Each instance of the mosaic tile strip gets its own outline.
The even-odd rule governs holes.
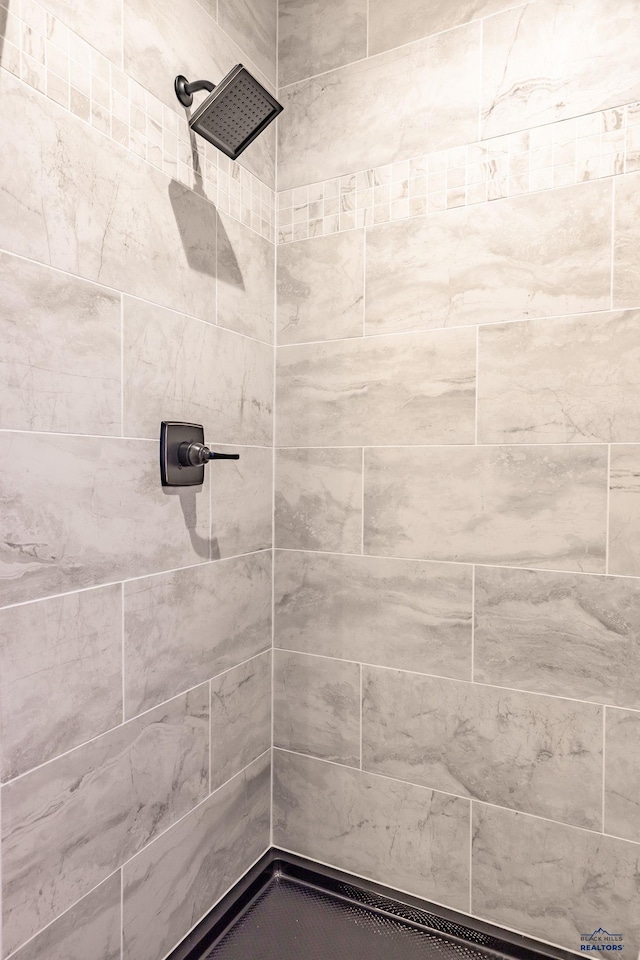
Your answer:
[[[273,241],[275,237],[275,193],[248,171],[190,132],[186,119],[170,109],[33,0],[0,0],[8,12],[0,65],[32,87],[167,175],[192,188],[201,190],[217,207],[259,234]]]
[[[284,243],[315,236],[326,235],[372,224],[415,217],[457,207],[569,185],[640,169],[640,102],[542,126],[533,129],[363,171],[279,193],[277,242]]]

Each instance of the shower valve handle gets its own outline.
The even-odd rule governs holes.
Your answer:
[[[239,454],[225,454],[212,451],[205,444],[195,441],[185,441],[179,444],[177,454],[178,460],[181,466],[185,467],[192,466],[201,466],[213,459],[239,460]]]

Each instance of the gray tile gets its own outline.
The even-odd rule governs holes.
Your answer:
[[[480,26],[473,24],[341,68],[280,90],[280,99],[285,109],[278,121],[278,186],[281,190],[396,161],[476,140],[478,127],[478,75],[480,67]],[[420,91],[420,98],[407,94],[407,90]]]
[[[268,651],[232,669],[211,681],[211,790],[216,789],[271,747],[271,652]]]
[[[626,311],[523,323],[498,324],[480,327],[478,374],[478,438],[481,443],[519,442],[558,442],[603,441],[631,442],[640,440],[640,426],[637,415],[640,404],[640,387],[635,377],[640,361],[640,346],[637,335],[640,311]]]
[[[605,754],[606,758],[604,807],[605,813],[604,829],[608,833],[640,843],[640,713],[624,710],[608,708],[606,712],[606,721]]]
[[[622,177],[615,177],[615,200],[613,286],[613,307],[640,307],[640,252],[637,241],[637,226],[640,213],[640,172],[634,172]]]
[[[10,952],[51,921],[207,795],[209,752],[208,685],[204,685],[24,776],[3,787],[2,834],[4,948]]]
[[[354,766],[360,765],[360,665],[284,651],[276,651],[274,667],[274,745],[279,747]]]
[[[365,451],[364,552],[375,555],[409,557],[604,572],[605,554],[607,449],[602,445],[571,446],[505,447],[391,448]]]
[[[206,319],[215,318],[215,234],[217,218],[215,207],[203,197],[175,182],[100,133],[5,72],[0,110],[0,139],[16,146],[0,155],[0,180],[3,184],[3,201],[0,222],[0,247],[118,289]]]
[[[201,562],[209,557],[209,487],[180,490],[177,495],[165,495],[159,483],[158,443],[110,438],[38,436],[37,469],[24,470],[34,455],[34,440],[30,434],[8,433],[0,436],[0,499],[5,505],[5,529],[0,546],[0,606],[86,587]]]
[[[380,337],[285,347],[278,351],[277,376],[278,440],[281,445],[304,446],[474,443],[475,432],[476,331],[470,328],[466,330],[435,331],[398,337]]]
[[[383,333],[574,313],[610,307],[611,253],[611,184],[605,180],[450,210],[435,214],[377,226],[367,230],[366,333]]]
[[[121,932],[121,874],[117,872],[89,894],[14,955],[15,960],[120,960]]]
[[[352,230],[323,237],[318,237],[278,246],[277,262],[277,318],[278,344],[284,344],[361,336],[363,332],[364,288],[364,230]]]
[[[278,647],[440,675],[471,679],[471,610],[472,576],[470,567],[418,561],[275,551],[275,642]]]
[[[272,433],[273,379],[273,351],[270,346],[148,303],[126,297],[124,303],[124,412],[125,434],[130,436],[157,437],[161,420],[183,420],[204,424],[206,440],[213,443],[270,445]]]
[[[265,552],[132,581],[125,584],[125,652],[124,659],[126,716],[131,717],[265,650],[271,644],[271,555]]]
[[[0,338],[3,344],[3,356],[0,362],[0,428],[119,435],[121,427],[120,398],[120,296],[110,291],[0,252],[0,297],[3,306],[0,316]]]
[[[278,4],[276,0],[218,0],[218,22],[225,31],[258,66],[272,83],[276,84],[277,36]]]
[[[603,707],[451,680],[368,667],[363,668],[362,763],[363,769],[460,795],[595,829],[602,827],[602,741]]]
[[[369,55],[377,53],[469,22],[473,20],[492,15],[513,5],[513,0],[432,0],[428,4],[421,0],[405,0],[392,4],[384,0],[369,0]]]
[[[273,451],[269,448],[251,447],[237,448],[216,444],[216,449],[222,452],[239,453],[241,459],[236,462],[221,463],[211,479],[211,555],[213,559],[248,553],[272,547],[273,467]]]
[[[277,547],[357,553],[362,553],[362,450],[358,448],[328,449],[305,449],[280,450],[276,452],[275,507],[275,537]]]
[[[640,541],[638,536],[640,532],[640,445],[635,445],[611,446],[610,461],[609,527],[609,562],[608,571],[613,574],[640,576]]]
[[[640,38],[636,0],[622,5],[613,15],[608,0],[587,0],[569,5],[559,0],[543,0],[512,9],[485,21],[483,36],[482,103],[482,134],[484,138],[584,114],[637,100],[640,96],[640,70],[636,54]]]
[[[588,831],[474,803],[472,885],[472,913],[579,953],[582,936],[590,934],[599,927],[624,935],[624,951],[635,955],[640,945],[640,916],[638,912],[638,846]]]
[[[124,868],[124,960],[154,960],[165,955],[269,847],[270,759],[267,754],[229,782]]]
[[[274,843],[299,853],[356,874],[459,909],[467,910],[469,901],[469,801],[307,757],[274,751]]]
[[[1,776],[3,780],[11,779],[118,724],[122,718],[122,622],[120,585],[72,594],[49,600],[0,610],[0,710]]]
[[[218,220],[217,247],[217,317],[219,325],[272,344],[274,339],[275,245],[224,213],[220,213]]]
[[[640,672],[640,584],[630,579],[477,567],[475,581],[474,677],[478,681],[555,695],[631,707],[640,708],[640,692],[636,679]]]
[[[120,67],[122,58],[122,0],[105,0],[96,6],[88,5],[82,0],[43,0],[42,5],[64,24],[102,53],[116,65]]]
[[[281,86],[339,67],[366,56],[367,52],[367,0],[325,0],[320,4],[310,4],[303,0],[280,0],[278,11],[278,81]]]

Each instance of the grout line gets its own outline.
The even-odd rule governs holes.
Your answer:
[[[125,386],[124,363],[124,296],[122,293],[120,296],[120,397],[121,433],[121,437],[124,438],[125,412],[125,400],[124,396]]]
[[[360,743],[360,770],[363,770],[363,664],[359,663],[359,688],[360,692],[359,703],[360,735],[359,739]]]
[[[211,795],[212,789],[212,755],[213,751],[212,734],[212,679],[210,678],[208,682],[208,700],[209,722],[208,762],[209,769],[208,788],[208,795]]]
[[[365,548],[364,544],[365,540],[365,511],[364,507],[365,503],[365,447],[362,448],[361,463],[361,554],[365,556]]]
[[[121,657],[122,689],[121,693],[122,699],[122,724],[126,722],[125,682],[125,592],[124,581],[121,585],[120,595],[121,609]]]
[[[610,501],[611,479],[611,444],[607,444],[607,465],[606,488],[606,502],[605,509],[606,513],[605,520],[605,574],[609,576],[610,550]]]
[[[475,598],[476,576],[476,568],[473,564],[472,569],[471,602],[471,682],[474,682],[475,676],[475,629],[476,611]]]
[[[606,816],[606,724],[607,706],[603,706],[602,729],[602,833],[605,834]]]
[[[473,862],[473,808],[474,800],[472,797],[469,807],[469,914],[471,915],[473,911],[473,888],[472,884]]]
[[[124,872],[121,866],[119,869],[120,877],[120,954],[121,960],[124,960]]]

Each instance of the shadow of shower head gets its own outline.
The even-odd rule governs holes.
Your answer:
[[[211,93],[196,110],[189,120],[190,128],[230,157],[235,160],[258,135],[273,121],[283,108],[253,76],[247,69],[238,63],[217,86],[209,81],[196,81],[189,83],[183,75],[175,78],[175,92],[182,105],[189,108],[193,102],[193,92],[206,89]]]

